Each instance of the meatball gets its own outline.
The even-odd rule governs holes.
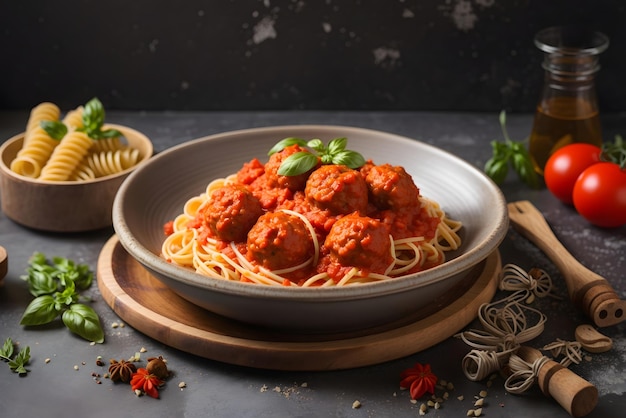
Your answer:
[[[310,175],[306,183],[305,194],[308,200],[321,209],[327,209],[334,214],[348,214],[365,210],[368,202],[368,189],[365,180],[359,171],[354,170],[342,165],[323,165]]]
[[[311,258],[314,252],[314,245],[309,230],[299,217],[280,211],[276,212],[268,212],[261,216],[249,232],[247,240],[248,258],[268,269],[275,270],[296,266]]]
[[[393,261],[391,253],[391,240],[387,227],[379,221],[372,218],[354,215],[348,215],[336,221],[325,239],[324,246],[333,260],[344,266],[351,266],[382,274]]]
[[[413,181],[412,177],[401,166],[392,166],[388,164],[371,167],[365,179],[371,196],[372,203],[379,209],[397,209],[409,206],[419,207],[419,190]]]
[[[236,241],[240,242],[245,241],[248,232],[263,213],[263,210],[259,201],[256,197],[243,186],[229,185],[220,188],[212,192],[209,200],[203,210],[204,221],[215,237],[224,241]]]
[[[308,176],[314,168],[305,173],[293,176],[278,175],[278,171],[283,161],[290,156],[298,152],[309,152],[295,144],[284,149],[279,152],[272,154],[265,166],[265,181],[267,186],[273,188],[285,188],[294,191],[300,191],[304,189]]]

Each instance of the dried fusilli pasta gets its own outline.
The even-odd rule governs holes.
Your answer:
[[[118,173],[131,167],[137,164],[140,156],[138,150],[130,147],[124,147],[126,148],[110,151],[92,152],[87,158],[87,164],[95,174],[96,177],[101,177],[112,174]]]
[[[14,160],[11,163],[10,169],[19,174],[27,177],[36,178],[40,175],[43,167],[46,163],[59,143],[59,141],[54,139],[40,126],[37,126],[32,129],[30,136],[30,140],[28,144],[24,144]]]
[[[69,181],[83,181],[92,180],[96,178],[94,171],[88,166],[86,162],[86,158],[84,158],[82,162],[78,165],[74,171],[70,176]]]
[[[69,131],[63,138],[60,143],[55,149],[46,165],[42,168],[40,178],[41,180],[56,181],[67,181],[86,155],[93,144],[93,140],[88,137],[86,133],[77,131]]]
[[[50,102],[43,102],[33,108],[30,113],[29,118],[27,122],[25,133],[25,144],[29,141],[28,137],[30,132],[32,132],[34,128],[39,127],[42,121],[54,121],[59,120],[60,116],[60,111],[59,107],[55,104]]]
[[[94,141],[93,152],[101,152],[121,150],[127,146],[121,141],[120,137],[115,137],[113,138],[106,138],[98,139]]]
[[[75,130],[80,129],[84,127],[82,116],[83,118],[83,107],[79,105],[79,107],[75,109],[68,112],[63,119],[63,123],[67,126],[68,130]]]

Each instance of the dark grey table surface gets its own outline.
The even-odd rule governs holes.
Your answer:
[[[488,390],[482,415],[488,417],[565,417],[569,416],[555,401],[545,396],[535,387],[523,395],[512,395],[503,390],[503,378],[496,379],[488,389],[486,382],[471,382],[462,373],[461,360],[470,348],[458,339],[450,338],[431,348],[404,358],[368,367],[328,372],[290,372],[255,369],[208,360],[167,346],[127,326],[114,328],[112,324],[122,322],[103,300],[95,284],[89,292],[105,329],[105,344],[93,345],[73,335],[61,325],[25,329],[19,325],[20,317],[31,299],[24,281],[20,279],[32,254],[37,251],[53,256],[63,256],[88,265],[95,271],[97,258],[103,245],[113,234],[113,228],[88,233],[72,234],[45,233],[26,229],[0,214],[0,243],[9,253],[9,271],[0,290],[0,339],[11,338],[22,346],[30,345],[32,357],[27,377],[20,377],[12,373],[6,364],[0,364],[0,415],[4,417],[143,417],[166,416],[189,417],[205,416],[218,417],[315,417],[322,416],[355,417],[419,416],[420,401],[412,404],[408,392],[399,390],[399,373],[417,362],[428,363],[439,377],[453,383],[454,388],[440,410],[430,409],[426,417],[464,417],[481,390]],[[490,155],[490,140],[502,138],[496,114],[401,112],[213,112],[209,113],[139,112],[111,112],[107,113],[107,121],[133,127],[150,136],[157,152],[186,141],[215,133],[244,128],[308,123],[356,126],[391,132],[436,145],[481,168]],[[511,174],[501,187],[508,201],[526,199],[535,204],[544,215],[557,236],[578,260],[610,281],[621,298],[626,297],[626,227],[610,230],[598,229],[585,222],[572,209],[561,204],[545,190],[529,190]],[[612,338],[614,346],[608,353],[593,354],[571,369],[595,385],[599,392],[599,403],[589,417],[622,417],[626,406],[626,347],[625,326],[621,324],[602,329],[603,333]],[[104,373],[105,369],[95,365],[96,358],[128,358],[144,347],[143,357],[163,355],[174,374],[161,391],[161,400],[135,396],[128,386],[115,384],[105,379],[97,385],[91,373]],[[542,335],[527,344],[538,348],[558,338],[573,341],[575,326],[591,322],[566,299],[559,301],[541,299],[534,305],[547,315],[548,321]],[[553,277],[560,295],[566,296],[566,287],[560,274],[542,252],[511,229],[500,248],[503,263],[515,263],[524,268],[541,267]],[[0,112],[0,138],[6,139],[24,130],[28,112]],[[508,115],[508,129],[514,139],[526,138],[532,123],[532,115]],[[603,116],[605,137],[626,133],[626,115]],[[353,409],[353,401],[361,402],[361,408]],[[178,382],[185,382],[185,389],[178,388]]]

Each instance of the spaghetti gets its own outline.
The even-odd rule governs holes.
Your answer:
[[[461,244],[459,233],[462,223],[448,217],[438,203],[421,195],[410,176],[401,168],[388,165],[377,166],[370,161],[357,170],[331,165],[318,166],[299,179],[286,179],[276,174],[276,166],[286,155],[303,149],[286,149],[282,153],[274,154],[265,165],[255,159],[245,164],[239,172],[210,182],[203,193],[187,200],[181,213],[164,227],[167,236],[163,243],[161,256],[169,262],[192,270],[210,278],[259,284],[308,287],[333,287],[388,280],[431,268],[444,262],[446,252],[458,249]],[[337,203],[350,203],[343,213]],[[317,171],[325,172],[326,177],[319,179]],[[367,187],[363,193],[361,182]]]

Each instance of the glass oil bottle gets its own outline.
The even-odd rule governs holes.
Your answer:
[[[600,146],[602,142],[602,134],[594,78],[600,68],[598,56],[609,47],[609,38],[600,32],[592,32],[578,27],[551,27],[538,32],[535,38],[535,45],[545,54],[542,66],[545,71],[544,86],[536,111],[529,142],[529,151],[536,171],[542,175],[544,167],[551,154],[564,145],[577,142],[591,143]]]

